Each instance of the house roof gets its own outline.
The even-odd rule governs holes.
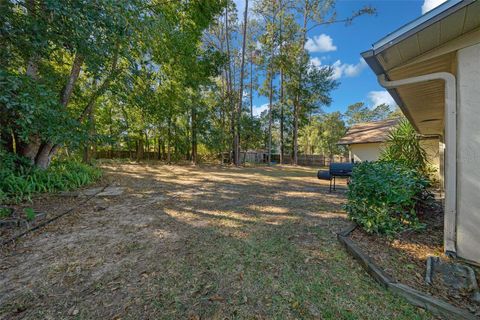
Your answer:
[[[438,72],[448,72],[455,75],[456,51],[480,42],[480,1],[470,0],[450,0],[415,20],[402,27],[373,44],[371,49],[362,53],[364,59],[377,76],[385,75],[386,80],[396,80]],[[437,80],[413,85],[408,85],[388,90],[402,111],[418,131],[423,134],[443,134],[444,116],[444,85],[442,81]]]
[[[369,122],[356,124],[349,128],[345,136],[339,140],[338,145],[349,145],[354,144],[373,143],[384,142],[388,140],[388,136],[392,128],[393,128],[399,123],[400,119],[396,118],[395,119],[391,119],[373,122]]]

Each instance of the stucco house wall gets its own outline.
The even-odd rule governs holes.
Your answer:
[[[440,168],[440,142],[438,138],[433,139],[432,137],[432,139],[428,139],[420,140],[420,145],[426,152],[427,156],[427,160],[429,164],[435,172],[435,177],[440,181],[444,179],[441,179]]]
[[[457,111],[457,214],[457,255],[469,260],[480,262],[480,145],[480,96],[479,83],[480,61],[480,43],[457,51],[457,94],[458,98]]]
[[[350,161],[352,158],[355,162],[370,161],[374,161],[378,160],[383,149],[385,145],[384,143],[359,143],[357,144],[352,144],[349,146],[350,150]],[[431,139],[425,139],[420,141],[420,145],[423,147],[427,154],[427,159],[432,168],[435,172],[435,178],[441,181],[440,172],[440,155],[439,148],[440,144],[439,139],[429,138]]]
[[[352,159],[356,162],[371,161],[375,161],[379,158],[381,151],[383,148],[383,143],[363,143],[359,144],[354,144],[350,145],[350,149],[351,155],[350,159]]]
[[[439,151],[441,176],[445,178],[444,250],[448,253],[471,261],[480,265],[480,127],[480,1],[470,0],[445,1],[446,2],[384,37],[373,44],[372,48],[362,53],[364,59],[378,78],[380,84],[388,90],[403,112],[419,133],[426,135],[439,135],[441,140]]]

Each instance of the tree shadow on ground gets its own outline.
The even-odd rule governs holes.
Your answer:
[[[2,277],[0,281],[0,314],[8,318],[26,318],[65,317],[76,312],[80,318],[154,318],[161,319],[184,318],[288,318],[408,319],[428,317],[391,296],[374,283],[337,243],[335,233],[347,225],[342,206],[344,199],[341,193],[326,194],[319,186],[324,184],[309,175],[297,177],[270,174],[275,168],[235,169],[235,176],[224,170],[216,171],[210,168],[120,165],[115,171],[107,169],[107,178],[113,183],[127,187],[127,193],[120,197],[99,198],[52,225],[24,239],[2,257]],[[258,174],[257,179],[251,177],[264,170],[269,174]],[[106,209],[97,212],[99,205]]]

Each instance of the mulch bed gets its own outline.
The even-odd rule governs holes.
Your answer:
[[[446,301],[458,307],[463,308],[479,316],[480,314],[480,304],[470,301],[468,292],[463,295],[444,286],[437,282],[429,286],[425,281],[426,263],[428,256],[438,256],[443,260],[448,260],[443,251],[443,211],[440,203],[437,203],[420,217],[421,221],[426,224],[426,229],[418,232],[409,231],[392,238],[384,236],[368,234],[359,227],[349,235],[356,245],[375,261],[374,262],[396,281],[403,283],[416,289],[430,294],[435,297]],[[469,265],[476,271],[477,279],[480,274],[480,268]]]

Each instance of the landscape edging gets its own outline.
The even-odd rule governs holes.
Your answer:
[[[478,320],[480,318],[467,311],[452,305],[442,300],[435,298],[430,295],[414,289],[393,279],[374,263],[372,259],[367,255],[357,246],[353,242],[349,237],[350,233],[357,228],[357,223],[352,223],[349,227],[337,234],[337,238],[342,245],[344,245],[348,253],[359,262],[362,266],[380,285],[394,294],[403,297],[411,304],[429,311],[434,314],[439,315],[448,319],[455,317],[455,319]]]

